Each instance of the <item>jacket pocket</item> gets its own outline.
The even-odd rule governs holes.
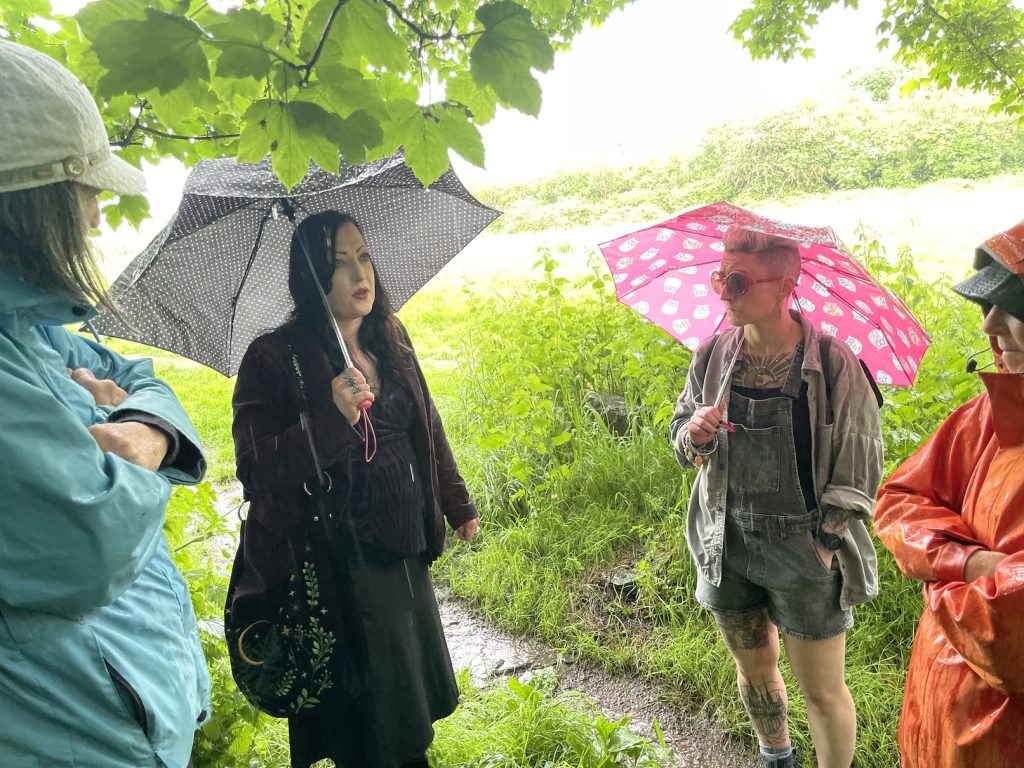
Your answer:
[[[148,737],[149,731],[147,710],[141,697],[130,683],[108,662],[104,660],[105,667],[117,694],[128,713],[139,726],[143,733]]]

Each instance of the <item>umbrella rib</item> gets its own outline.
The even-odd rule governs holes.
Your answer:
[[[198,229],[202,229],[228,217],[247,207],[255,207],[260,202],[242,198],[229,198],[225,197],[219,199],[224,200],[233,199],[237,202],[230,209],[223,212],[208,221],[204,221],[200,227],[184,232],[175,234],[172,232],[168,232],[168,237],[164,244],[167,245],[182,239],[194,233]],[[186,193],[186,197],[190,195],[197,197],[203,197],[204,195],[193,193]],[[177,224],[176,219],[174,224]]]
[[[228,326],[228,368],[233,355],[234,327],[240,296],[252,267],[262,239],[262,234],[266,224],[272,213],[272,209],[268,209],[260,221],[253,245],[236,293],[231,297],[231,313]]]

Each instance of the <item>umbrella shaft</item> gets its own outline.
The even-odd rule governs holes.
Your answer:
[[[321,285],[305,242],[303,238],[299,237],[299,243],[306,261],[311,277],[333,330],[347,368],[355,368],[353,362],[328,301],[327,297]]]

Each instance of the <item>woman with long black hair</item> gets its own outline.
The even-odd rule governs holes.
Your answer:
[[[268,560],[290,557],[305,541],[297,532],[308,523],[310,488],[320,488],[324,497],[317,507],[328,516],[330,558],[337,604],[324,606],[325,614],[341,610],[350,619],[348,636],[336,646],[361,673],[358,686],[349,686],[339,678],[315,706],[289,717],[292,766],[305,766],[328,757],[341,767],[426,766],[425,752],[433,738],[432,723],[455,710],[458,693],[427,567],[445,548],[444,520],[466,541],[476,535],[478,515],[456,465],[408,336],[390,306],[359,224],[348,214],[328,211],[305,219],[297,228],[291,244],[289,286],[296,308],[290,322],[254,341],[242,361],[235,390],[233,431],[238,473],[250,502],[245,539],[246,556]],[[333,327],[336,323],[354,364],[346,368]],[[360,418],[368,402],[373,419]]]

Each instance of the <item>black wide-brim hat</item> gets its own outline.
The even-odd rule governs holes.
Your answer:
[[[1024,323],[1024,281],[1005,266],[983,245],[976,250],[975,267],[979,270],[962,282],[953,286],[952,290],[967,299],[984,307],[994,305],[1016,318]]]

